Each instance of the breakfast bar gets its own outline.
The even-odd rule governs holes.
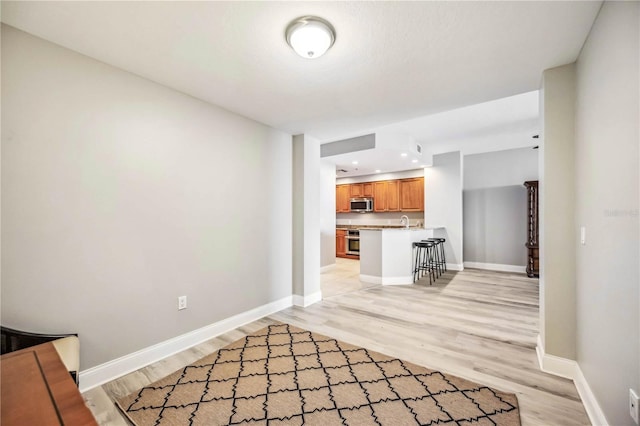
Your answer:
[[[424,228],[419,226],[409,228],[360,228],[360,280],[366,282],[385,285],[404,285],[413,283],[413,252],[412,243],[421,240],[433,237],[434,231],[443,228],[439,227]]]

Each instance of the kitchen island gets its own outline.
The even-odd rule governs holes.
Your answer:
[[[413,283],[413,242],[433,237],[436,230],[442,230],[442,227],[424,228],[412,227],[410,228],[360,228],[360,280],[366,282],[387,285],[401,285]]]

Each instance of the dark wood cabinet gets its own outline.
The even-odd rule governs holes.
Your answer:
[[[524,183],[524,185],[527,191],[527,240],[525,244],[527,251],[527,261],[526,272],[529,277],[539,277],[539,247],[538,242],[539,238],[538,223],[538,181],[528,181]]]

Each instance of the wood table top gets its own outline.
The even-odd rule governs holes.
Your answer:
[[[3,355],[0,359],[1,391],[1,405],[0,422],[3,426],[18,425],[98,425],[52,343],[46,343]]]

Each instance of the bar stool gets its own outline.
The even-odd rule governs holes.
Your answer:
[[[434,238],[439,240],[440,242],[440,257],[444,271],[446,272],[447,270],[447,265],[446,261],[444,243],[445,245],[446,239],[444,238],[440,237],[438,238]]]
[[[435,280],[436,266],[434,261],[435,247],[435,243],[427,241],[422,241],[418,242],[414,242],[413,245],[415,256],[413,280],[414,283],[426,273],[429,275],[429,282],[432,286],[432,277],[434,282]]]
[[[433,265],[435,269],[436,278],[441,276],[443,272],[442,267],[442,262],[440,258],[440,249],[439,251],[440,240],[436,238],[430,238],[420,241],[423,242],[434,243],[433,251],[432,256],[433,254]]]

